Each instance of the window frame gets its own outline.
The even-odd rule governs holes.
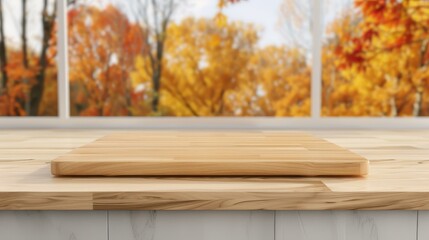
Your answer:
[[[321,117],[321,111],[322,106],[321,97],[322,84],[321,77],[322,72],[321,58],[323,31],[323,0],[313,0],[312,19],[312,31],[313,35],[311,93],[311,115],[307,117],[190,117],[105,117],[101,116],[95,117],[88,117],[70,116],[70,95],[68,74],[67,29],[67,2],[62,0],[58,0],[57,18],[59,29],[57,33],[58,41],[58,116],[52,117],[0,117],[0,129],[20,128],[25,129],[50,128],[79,128],[83,129],[112,128],[124,128],[131,129],[135,128],[148,129],[271,129],[416,129],[429,128],[429,119],[425,117],[398,117],[394,118],[386,117]]]

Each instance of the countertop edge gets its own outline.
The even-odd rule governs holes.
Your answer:
[[[0,210],[429,210],[429,192],[280,192],[193,192],[182,191],[178,192],[60,192],[0,192]]]

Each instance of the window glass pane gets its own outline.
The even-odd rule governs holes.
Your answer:
[[[280,116],[310,116],[311,45],[312,39],[310,28],[310,0],[260,0],[236,1],[219,9],[219,0],[161,0],[157,1],[143,0],[110,0],[92,1],[78,0],[68,6],[69,73],[72,116]]]
[[[325,7],[322,63],[323,69],[323,92],[322,97],[323,107],[322,112],[323,116],[362,116],[385,117],[414,116],[429,116],[429,2],[425,0],[399,0],[377,1],[355,0],[325,0]]]
[[[57,116],[57,72],[56,55],[57,51],[56,42],[56,4],[54,0],[45,1],[35,0],[0,0],[0,116]]]

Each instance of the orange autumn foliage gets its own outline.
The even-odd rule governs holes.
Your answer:
[[[28,54],[29,63],[29,67],[25,67],[22,62],[23,54],[20,49],[8,49],[8,64],[6,69],[9,77],[8,85],[6,90],[0,97],[0,116],[28,116],[28,111],[26,111],[26,102],[29,101],[28,96],[30,89],[36,82],[36,77],[40,70],[40,66],[39,59],[36,53],[32,51]],[[38,116],[53,116],[57,115],[57,68],[55,59],[56,51],[56,46],[51,46],[48,52],[48,64],[46,69],[45,86],[41,103],[39,107]]]
[[[143,39],[145,35],[138,25],[130,22],[126,16],[116,8],[110,5],[103,9],[99,9],[95,7],[79,6],[70,10],[68,14],[69,28],[69,54],[71,95],[72,115],[95,116],[122,116],[131,115],[131,107],[134,101],[140,99],[133,91],[129,76],[134,64],[134,58],[144,50]]]
[[[429,116],[429,28],[429,6],[425,1],[417,0],[376,0],[372,1],[354,0],[354,7],[333,21],[328,28],[328,40],[324,46],[322,60],[323,68],[323,115],[332,116]]]
[[[137,22],[118,7],[111,5],[99,7],[77,3],[70,7],[68,12],[69,72],[71,95],[71,114],[85,116],[310,116],[310,94],[311,64],[304,52],[296,46],[279,45],[259,46],[261,31],[251,24],[230,20],[221,12],[227,5],[243,2],[239,0],[218,0],[219,13],[212,18],[201,19],[191,18],[171,22],[160,38],[166,38],[162,67],[160,89],[156,94],[152,85],[153,70],[148,52],[156,52],[147,45],[152,40],[147,27]],[[364,116],[385,117],[408,116],[429,116],[429,18],[429,6],[425,0],[353,0],[353,6],[328,24],[322,55],[322,116]],[[7,87],[0,89],[0,115],[17,116],[29,115],[28,106],[30,89],[35,86],[41,69],[39,51],[30,48],[28,52],[28,66],[24,66],[22,49],[16,44],[7,47],[8,62],[5,69],[8,75]],[[38,109],[38,115],[52,116],[57,114],[57,99],[56,36],[52,33],[49,42],[42,100]],[[151,105],[155,96],[159,98],[159,109],[155,110]]]
[[[57,108],[57,74],[56,57],[57,53],[56,22],[56,11],[57,5],[55,1],[48,1],[40,2],[41,9],[27,7],[26,1],[22,1],[21,12],[16,16],[13,19],[2,11],[0,11],[0,51],[0,116],[56,116],[58,111]],[[10,27],[20,33],[20,37],[13,36],[9,31],[3,30]],[[40,31],[33,32],[31,28],[36,28],[35,19],[42,25]],[[0,2],[0,8],[4,9],[4,1]],[[31,22],[28,16],[32,15],[35,20]]]
[[[221,26],[213,19],[201,19],[189,18],[169,24],[166,33],[166,39],[160,90],[157,94],[160,98],[159,107],[155,113],[150,105],[154,97],[152,76],[151,57],[148,53],[148,48],[141,39],[147,37],[145,27],[129,20],[126,15],[112,5],[102,8],[82,5],[69,10],[69,48],[70,76],[72,103],[72,115],[115,116],[125,115],[138,116],[308,116],[310,112],[310,68],[304,54],[296,49],[290,49],[285,46],[272,46],[262,47],[258,46],[259,30],[252,25],[240,22],[226,22]]]

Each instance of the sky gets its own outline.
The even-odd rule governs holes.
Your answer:
[[[260,45],[262,46],[274,44],[285,44],[285,39],[278,30],[278,23],[279,8],[283,0],[247,0],[236,4],[230,5],[224,9],[224,14],[227,15],[229,20],[238,20],[251,23],[263,30],[261,36]],[[197,17],[214,18],[218,11],[217,4],[219,0],[186,0],[186,2],[174,16],[174,20],[179,21],[185,17],[192,16]],[[101,6],[111,3],[118,6],[126,12],[129,11],[130,6],[125,4],[123,0],[86,0],[87,3],[93,4]]]
[[[284,0],[248,0],[228,6],[224,11],[230,21],[237,20],[252,23],[262,30],[260,37],[260,46],[288,44],[290,40],[279,31],[278,17],[280,12],[279,7]],[[21,1],[15,0],[4,0],[5,26],[5,31],[9,41],[15,43],[18,47],[20,43],[19,39],[21,32],[20,19],[21,21]],[[213,18],[218,10],[216,5],[219,0],[187,0],[188,4],[184,7],[175,15],[175,20],[179,20],[187,16]],[[40,15],[42,4],[42,0],[28,0],[28,24],[30,44],[32,47],[39,48],[41,25]],[[345,6],[350,6],[351,0],[325,0],[325,23],[331,21],[343,10]],[[124,0],[80,0],[89,4],[100,5],[100,6],[112,3],[119,6],[124,5]],[[304,29],[298,33],[308,40],[310,37],[309,29]],[[300,2],[306,0],[296,0]],[[55,0],[49,0],[51,3]]]
[[[21,25],[22,12],[21,9],[21,1],[17,0],[5,0],[7,1],[2,1],[4,5],[4,18],[5,24],[4,26],[6,35],[8,40],[8,44],[13,45],[17,47],[20,45]],[[39,51],[42,32],[41,22],[42,0],[27,0],[27,8],[28,12],[27,17],[27,25],[28,33],[29,45]],[[50,8],[47,9],[50,11],[54,8],[52,3],[56,0],[48,0]]]
[[[324,23],[325,27],[331,22],[342,15],[347,10],[353,7],[353,0],[324,0],[324,6],[323,10],[324,16]]]
[[[274,44],[284,44],[285,39],[280,32],[277,25],[280,4],[282,3],[282,0],[269,0],[269,5],[267,0],[248,0],[240,3],[228,6],[224,11],[224,14],[227,15],[230,21],[237,20],[252,23],[259,28],[263,29],[261,36],[260,45],[264,46]],[[188,10],[190,15],[198,17],[211,17],[215,16],[218,10],[217,7],[217,0],[194,0],[189,3],[194,6]]]

